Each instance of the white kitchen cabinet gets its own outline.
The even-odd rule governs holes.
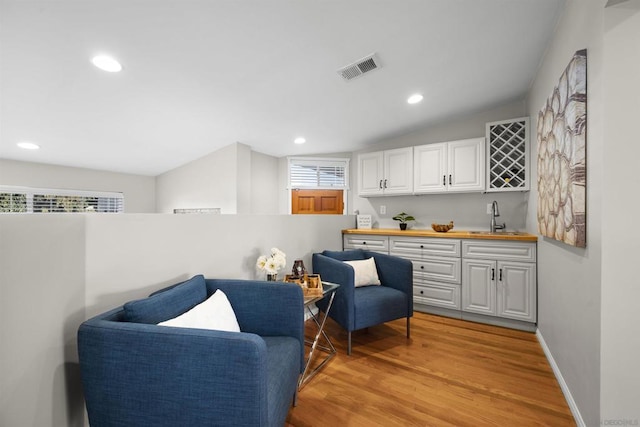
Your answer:
[[[524,242],[501,241],[464,240],[462,246],[462,311],[534,323],[537,318],[535,244]]]
[[[413,193],[413,147],[407,147],[391,150],[360,154],[358,158],[358,192],[360,196],[367,197],[390,195],[404,195]]]
[[[487,147],[486,188],[487,192],[526,191],[530,189],[529,132],[529,117],[524,117],[516,119],[487,123],[486,128]]]
[[[402,237],[392,236],[389,240],[389,254],[410,260],[413,264],[414,296],[414,303],[455,310],[460,310],[461,255],[461,241],[456,239],[423,238],[419,237]]]
[[[389,236],[373,235],[349,234],[343,234],[343,249],[347,250],[352,249],[361,249],[379,252],[385,254],[389,254]]]
[[[420,194],[450,192],[463,192],[484,191],[485,161],[485,146],[484,137],[464,140],[445,142],[414,147],[414,194]]]

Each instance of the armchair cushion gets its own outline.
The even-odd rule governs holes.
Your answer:
[[[124,312],[125,320],[129,322],[151,324],[157,324],[166,320],[179,316],[205,300],[207,296],[207,290],[204,277],[202,275],[198,275],[163,292],[157,293],[147,298],[133,301],[126,303],[123,308]]]
[[[374,258],[373,257],[363,260],[343,261],[354,269],[354,286],[356,287],[374,285],[381,285],[378,275]]]
[[[240,332],[240,330],[234,311],[225,294],[222,290],[217,290],[206,300],[185,313],[172,319],[157,324],[161,326],[176,327],[194,328],[226,331],[233,332]]]

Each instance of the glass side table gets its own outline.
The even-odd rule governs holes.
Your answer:
[[[323,296],[309,297],[304,299],[304,305],[310,314],[317,327],[317,331],[314,337],[313,341],[305,340],[305,344],[311,346],[306,362],[304,370],[299,380],[298,385],[299,390],[325,366],[336,354],[336,350],[329,338],[324,331],[324,327],[334,299],[336,291],[340,285],[338,284],[323,281]],[[319,309],[318,314],[314,314],[311,308],[312,303],[329,296],[329,300],[324,317]],[[311,369],[311,365],[316,349],[327,354],[317,366]],[[321,337],[325,340],[325,345],[320,344]]]

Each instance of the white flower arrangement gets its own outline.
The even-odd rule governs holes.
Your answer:
[[[257,269],[264,271],[268,274],[277,274],[278,270],[286,266],[286,254],[277,248],[272,248],[269,256],[262,256],[258,257],[256,264]]]

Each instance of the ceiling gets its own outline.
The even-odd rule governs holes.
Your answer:
[[[46,163],[155,176],[235,142],[246,144],[256,151],[275,156],[347,152],[454,117],[523,98],[530,87],[564,4],[564,0],[158,0],[52,0],[46,1],[0,0],[0,158]],[[374,52],[378,55],[382,67],[346,83],[336,70]],[[89,60],[98,53],[110,53],[124,65],[121,73],[107,73],[94,67]],[[40,144],[40,151],[24,151],[15,145],[24,140]],[[425,95],[422,103],[410,106],[406,101],[413,92]],[[296,146],[292,141],[299,136],[306,137],[306,144]]]

